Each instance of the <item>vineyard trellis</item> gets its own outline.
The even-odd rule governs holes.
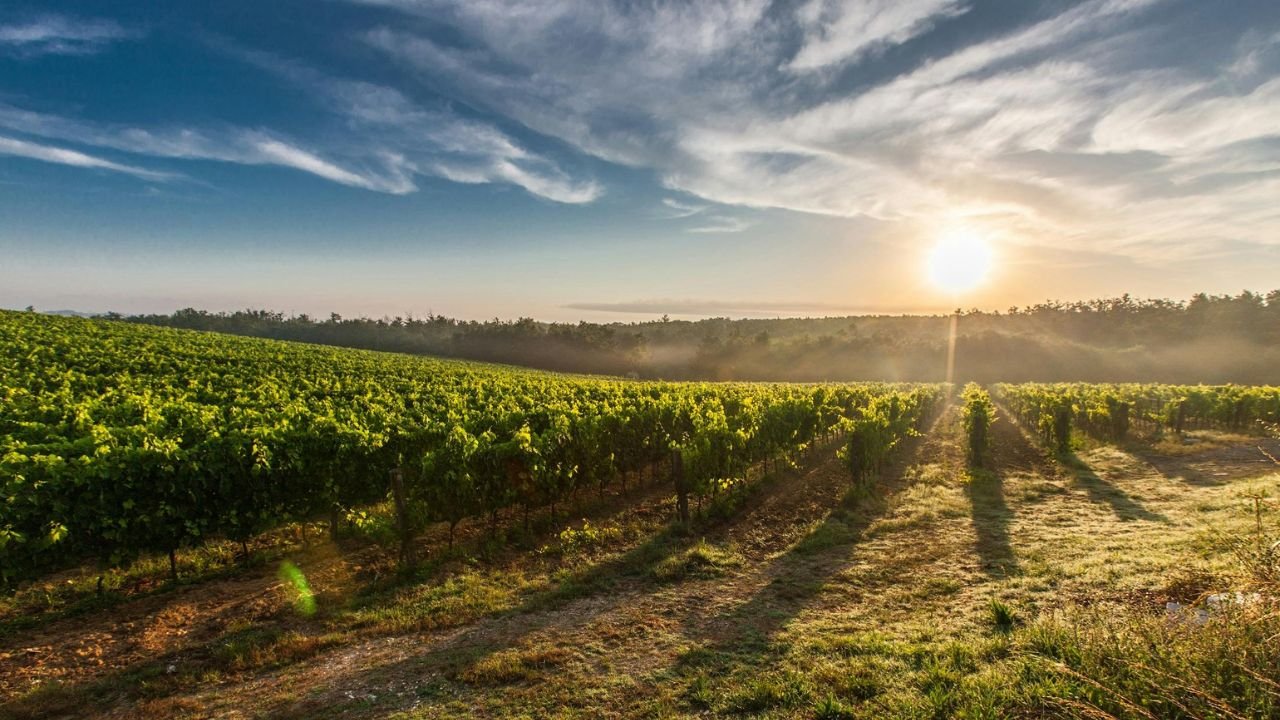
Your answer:
[[[1115,442],[1126,440],[1132,427],[1147,434],[1209,429],[1239,432],[1249,432],[1280,422],[1280,387],[1273,386],[1129,384],[1029,383],[995,385],[995,397],[1017,416],[1025,426],[1038,432],[1046,445],[1059,450],[1068,450],[1071,426],[1101,440]]]
[[[451,533],[466,518],[496,519],[502,510],[558,507],[579,491],[603,491],[679,455],[688,492],[700,501],[734,485],[754,463],[792,455],[841,430],[863,444],[850,462],[864,478],[942,396],[942,386],[897,384],[664,383],[571,376],[493,366],[28,313],[0,312],[0,578],[9,581],[92,556],[103,565],[119,565],[146,551],[167,554],[220,537],[241,541],[284,523],[327,518],[334,530],[344,512],[396,495],[402,540],[429,522],[446,522]]]

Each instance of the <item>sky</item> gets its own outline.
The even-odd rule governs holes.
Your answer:
[[[1121,295],[1172,297],[1280,288],[1280,4],[1272,0],[800,0],[644,0],[222,0],[216,3],[7,1],[0,8],[0,307],[138,313],[189,307],[377,316],[434,313],[469,319],[529,317],[558,321],[923,312]],[[993,262],[984,282],[965,293],[939,287],[925,270],[931,247],[958,232],[988,243]]]

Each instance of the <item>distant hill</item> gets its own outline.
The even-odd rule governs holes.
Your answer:
[[[445,317],[343,318],[335,314],[325,319],[260,310],[218,313],[185,308],[170,315],[112,316],[134,322],[333,345],[482,360],[555,370],[672,379],[811,381],[875,380],[932,381],[944,379],[951,315],[855,316],[802,319],[752,319],[662,320],[633,323],[545,323],[526,318],[510,321],[462,321]],[[1116,381],[1190,383],[1280,383],[1280,291],[1224,296],[1196,295],[1187,301],[1137,300],[1128,296],[1074,303],[1051,302],[1002,312],[966,311],[957,316],[956,379],[981,381]]]

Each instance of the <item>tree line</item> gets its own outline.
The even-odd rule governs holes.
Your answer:
[[[630,323],[543,323],[532,319],[467,321],[437,315],[372,318],[315,317],[260,310],[212,312],[187,308],[173,313],[114,317],[131,322],[341,346],[488,361],[554,370],[680,380],[848,381],[878,380],[930,382],[944,380],[950,315],[856,316],[838,318],[659,320]],[[1047,302],[1000,312],[960,310],[956,379],[981,383],[1052,381],[1202,383],[1280,383],[1280,290],[1264,294],[1245,291],[1237,295],[1198,294],[1185,301],[1121,297],[1078,302]]]

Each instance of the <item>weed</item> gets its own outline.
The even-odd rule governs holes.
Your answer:
[[[832,695],[828,694],[816,704],[815,708],[814,715],[817,720],[847,720],[855,717],[853,711],[842,703]]]
[[[988,616],[990,621],[996,630],[1002,633],[1010,633],[1018,622],[1017,614],[1012,607],[997,598],[992,597],[989,601],[988,606]]]

